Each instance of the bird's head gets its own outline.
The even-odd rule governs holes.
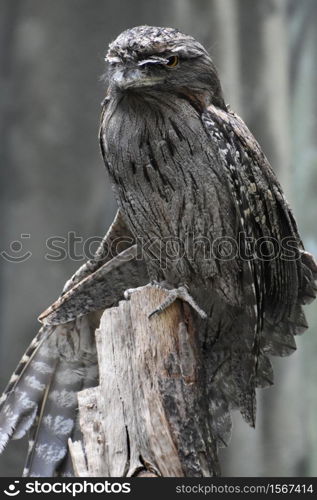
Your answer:
[[[208,53],[202,45],[192,37],[184,34],[175,29],[146,26],[139,26],[123,32],[110,44],[106,59],[109,65],[109,83],[110,91],[121,92],[150,92],[154,90],[165,91],[179,95],[184,95],[196,100],[200,100],[207,104],[211,103],[224,108],[224,104],[220,82],[214,65]]]

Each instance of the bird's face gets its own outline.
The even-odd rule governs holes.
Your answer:
[[[189,95],[199,97],[203,96],[208,102],[223,103],[221,88],[216,70],[209,55],[202,45],[192,37],[184,34],[173,28],[162,28],[146,26],[140,26],[126,31],[119,35],[117,39],[110,44],[106,59],[109,65],[109,85],[110,91],[119,92],[147,93],[156,90],[165,91],[176,94],[185,93]]]

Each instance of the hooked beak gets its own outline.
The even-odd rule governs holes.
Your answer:
[[[124,90],[134,88],[146,87],[150,87],[158,84],[163,83],[164,79],[161,77],[156,77],[147,75],[142,67],[138,68],[124,69],[117,69],[112,76],[112,81],[119,89]]]

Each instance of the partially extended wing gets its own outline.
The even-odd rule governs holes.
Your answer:
[[[250,237],[255,242],[263,242],[261,250],[261,258],[251,261],[254,265],[254,281],[257,291],[258,311],[261,316],[272,325],[287,321],[299,327],[292,333],[299,333],[306,324],[304,314],[300,306],[314,299],[317,289],[315,284],[317,267],[313,257],[305,251],[292,213],[278,181],[259,145],[243,121],[231,111],[226,112],[211,105],[204,115],[206,126],[211,135],[216,132],[223,168],[227,168],[230,188],[241,223],[241,230],[244,237]],[[249,250],[258,253],[259,246]],[[269,257],[274,245],[274,255]]]
[[[146,269],[142,260],[138,255],[134,240],[119,211],[114,221],[93,259],[84,264],[66,284],[62,296],[46,311],[39,317],[44,324],[22,358],[0,400],[0,453],[11,439],[20,439],[31,429],[31,438],[24,476],[48,476],[72,474],[72,466],[68,455],[67,440],[79,433],[77,422],[77,400],[76,393],[81,390],[98,384],[98,368],[94,336],[102,310],[116,304],[123,297],[124,289],[145,284],[148,280]]]
[[[257,142],[241,119],[236,114],[211,106],[203,114],[202,119],[219,155],[218,167],[226,172],[225,178],[235,206],[240,236],[240,273],[245,306],[240,312],[230,333],[219,338],[207,353],[211,373],[209,385],[211,412],[214,417],[215,434],[221,444],[227,444],[230,431],[230,408],[238,407],[246,421],[255,425],[255,388],[273,384],[273,372],[267,354],[283,356],[291,354],[296,348],[294,335],[302,333],[308,326],[301,305],[315,299],[316,292],[317,265],[312,256],[304,250],[294,219],[277,180]],[[272,258],[264,258],[270,246],[265,242],[273,240],[286,254],[279,253]],[[262,254],[256,252],[256,244],[263,241]],[[292,246],[287,247],[287,241],[291,241]],[[213,324],[216,317],[213,309]]]
[[[129,287],[137,287],[145,284],[149,281],[145,265],[140,256],[136,245],[133,245],[111,259],[94,272],[75,285],[61,296],[56,302],[40,315],[39,320],[45,324],[55,325],[67,323],[90,312],[99,311],[115,305],[119,300],[124,298],[123,295],[124,290]]]

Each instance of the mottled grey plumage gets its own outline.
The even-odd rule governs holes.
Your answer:
[[[278,182],[258,144],[242,120],[225,105],[217,72],[206,50],[194,39],[173,29],[142,26],[125,31],[110,45],[107,57],[109,65],[109,88],[101,123],[100,140],[105,162],[113,182],[119,206],[133,234],[142,244],[146,263],[151,279],[168,282],[176,288],[185,285],[196,302],[208,315],[208,321],[196,320],[206,367],[206,396],[210,402],[214,434],[220,444],[227,443],[230,432],[230,408],[238,407],[248,423],[255,425],[255,388],[272,384],[273,374],[267,353],[281,355],[290,353],[295,347],[293,336],[308,327],[301,305],[316,295],[316,265],[312,257],[304,251],[294,219]],[[238,253],[226,259],[215,244],[225,238],[229,242],[239,242]],[[274,259],[269,259],[270,239],[288,248]],[[255,242],[262,242],[262,257],[256,254]],[[287,239],[292,242],[293,257],[289,255]]]
[[[10,438],[20,438],[33,425],[33,440],[27,463],[27,475],[71,474],[71,467],[66,446],[67,438],[77,432],[75,391],[97,384],[97,364],[93,334],[101,311],[117,303],[126,288],[144,285],[151,279],[176,287],[185,286],[195,301],[207,314],[207,320],[193,312],[200,341],[206,390],[206,402],[209,406],[211,432],[219,447],[228,444],[231,431],[230,409],[237,408],[251,425],[255,425],[255,388],[272,384],[273,374],[268,355],[289,355],[296,349],[294,336],[308,327],[301,306],[316,297],[317,266],[312,256],[304,250],[291,212],[277,180],[259,146],[241,119],[225,105],[217,72],[206,50],[193,38],[173,29],[142,26],[124,32],[110,45],[107,57],[109,65],[109,90],[104,102],[100,133],[100,143],[104,159],[112,180],[120,209],[95,258],[87,262],[66,284],[62,297],[39,317],[45,324],[27,351],[2,398],[0,409],[0,448],[4,447]],[[269,250],[268,237],[280,244],[290,237],[294,248],[286,247],[287,256],[294,250],[293,258],[256,259],[254,242],[263,238],[265,251]],[[216,244],[225,238],[228,243],[236,242],[239,252],[227,258]]]

